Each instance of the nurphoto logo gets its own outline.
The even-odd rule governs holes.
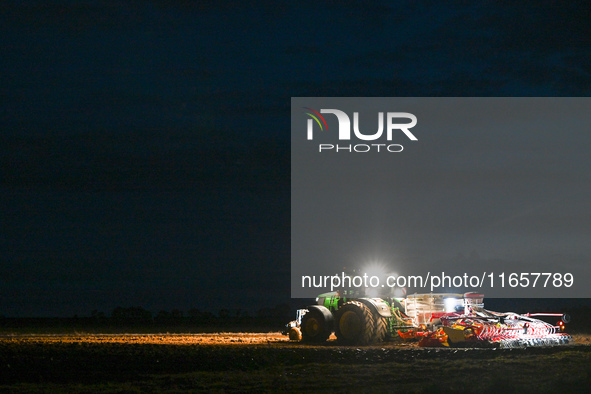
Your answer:
[[[353,130],[354,138],[363,141],[375,141],[382,138],[385,129],[386,142],[392,141],[394,135],[400,132],[406,136],[409,140],[414,141],[418,140],[414,134],[409,130],[417,125],[417,117],[413,114],[405,112],[387,112],[385,116],[386,121],[384,123],[384,112],[378,112],[378,128],[376,132],[370,133],[361,133],[359,125],[359,112],[353,112]],[[329,133],[327,122],[322,114],[330,114],[335,115],[338,123],[338,141],[350,141],[352,138],[350,117],[343,111],[336,109],[321,109],[318,111],[308,107],[302,107],[309,112],[305,112],[309,117],[307,120],[307,140],[314,140],[314,129],[316,124],[321,133]],[[350,152],[363,153],[372,151],[381,152],[402,152],[403,146],[399,144],[376,143],[368,144],[348,144],[350,145],[322,143],[318,145],[319,153],[326,152]],[[411,122],[399,122],[404,119]]]

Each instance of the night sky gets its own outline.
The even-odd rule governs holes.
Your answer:
[[[290,300],[290,97],[320,96],[590,96],[591,88],[591,5],[585,1],[493,1],[473,2],[359,1],[278,2],[272,1],[51,1],[4,1],[0,2],[0,316],[56,316],[89,315],[93,309],[108,313],[117,306],[140,306],[152,311],[195,308],[216,311],[222,308],[254,310]],[[579,219],[580,237],[591,234],[588,222]],[[457,253],[472,253],[458,244]],[[591,165],[578,157],[578,166]]]

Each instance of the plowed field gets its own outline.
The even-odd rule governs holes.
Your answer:
[[[574,345],[517,349],[476,349],[420,348],[414,343],[391,342],[369,347],[339,347],[333,339],[326,344],[313,346],[290,342],[279,333],[218,333],[214,334],[165,334],[8,336],[0,337],[0,391],[15,392],[222,392],[247,391],[280,392],[308,391],[315,392],[381,392],[392,391],[431,392],[514,392],[526,390],[537,392],[586,392],[591,385],[591,344],[589,335],[576,335]]]

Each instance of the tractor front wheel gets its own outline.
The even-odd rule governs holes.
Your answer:
[[[333,322],[332,315],[329,310],[323,307],[309,307],[308,311],[302,318],[301,326],[302,340],[306,342],[313,342],[315,343],[324,342],[328,339],[332,332],[332,324]]]

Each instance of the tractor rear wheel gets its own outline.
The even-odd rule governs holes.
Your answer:
[[[368,307],[362,303],[357,301],[351,301],[344,304],[337,312],[335,318],[335,333],[339,342],[344,344],[357,345],[366,345],[372,343],[376,340],[376,320]]]
[[[306,342],[313,342],[315,343],[324,342],[328,339],[332,332],[332,322],[333,324],[332,314],[325,307],[309,307],[308,311],[302,318],[301,326],[302,340]]]
[[[376,323],[376,328],[375,341],[378,342],[382,342],[386,340],[389,336],[388,323],[387,319],[383,317],[376,313],[375,315]]]

